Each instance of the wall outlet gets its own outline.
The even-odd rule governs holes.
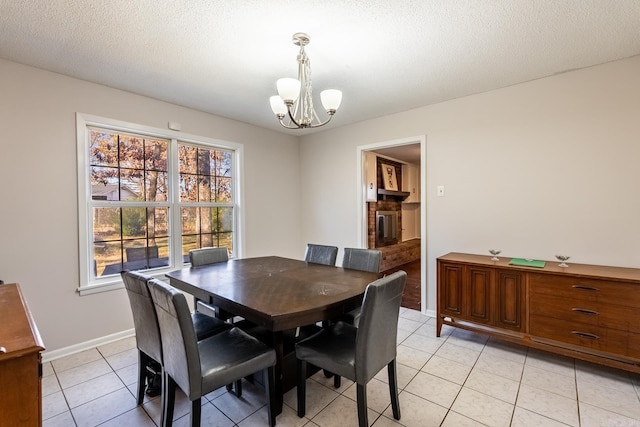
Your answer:
[[[437,187],[437,196],[439,197],[443,197],[445,194],[445,187],[442,185],[441,185]]]

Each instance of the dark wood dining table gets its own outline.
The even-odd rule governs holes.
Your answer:
[[[331,321],[360,304],[367,284],[379,278],[380,274],[310,263],[304,261],[274,256],[234,259],[227,262],[200,267],[188,267],[167,273],[171,285],[203,301],[207,301],[225,311],[241,317],[271,332],[270,343],[276,351],[276,408],[281,411],[283,394],[295,384],[295,372],[284,372],[283,365],[284,355],[283,332],[322,321]],[[289,381],[284,381],[286,375]]]

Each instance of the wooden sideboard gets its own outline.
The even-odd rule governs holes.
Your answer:
[[[580,264],[571,264],[566,268],[559,267],[557,261],[546,261],[544,268],[514,266],[509,264],[510,257],[491,262],[491,256],[450,253],[437,259],[437,337],[444,324],[467,329],[509,341],[579,359],[640,373],[640,269]]]
[[[17,284],[0,284],[0,385],[2,389],[0,396],[0,426],[22,427],[23,426],[42,426],[42,411],[41,380],[42,374],[41,353],[44,349],[39,333]]]

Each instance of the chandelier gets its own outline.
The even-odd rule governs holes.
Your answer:
[[[342,94],[340,90],[331,89],[322,91],[320,95],[322,104],[329,117],[323,122],[320,120],[313,106],[311,73],[310,62],[304,48],[311,41],[306,33],[295,33],[293,37],[293,43],[301,48],[297,57],[298,65],[298,78],[282,78],[277,81],[277,87],[279,95],[270,97],[271,108],[282,126],[288,129],[300,129],[320,127],[328,123],[339,108],[342,98]]]

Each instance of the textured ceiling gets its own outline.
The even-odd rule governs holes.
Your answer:
[[[302,31],[311,35],[311,43],[306,49],[311,61],[315,94],[329,87],[343,90],[343,104],[331,123],[331,128],[589,66],[640,54],[640,0],[337,0],[329,1],[277,0],[0,0],[0,58],[22,63],[283,132],[269,108],[268,97],[276,93],[275,82],[279,77],[295,77],[297,48],[291,42],[292,33]]]

